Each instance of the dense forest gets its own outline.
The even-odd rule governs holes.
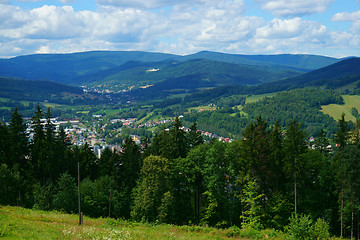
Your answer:
[[[343,116],[338,122],[334,139],[328,139],[322,130],[314,142],[306,142],[306,133],[301,129],[301,125],[295,118],[283,128],[278,122],[271,125],[260,116],[254,121],[246,126],[241,140],[225,143],[216,140],[204,142],[194,122],[187,133],[183,130],[181,121],[177,117],[170,129],[164,129],[150,140],[145,138],[140,145],[136,145],[129,137],[124,140],[120,153],[106,149],[98,159],[87,144],[80,147],[70,145],[62,129],[56,132],[50,120],[52,114],[49,107],[45,114],[38,105],[32,119],[32,130],[28,136],[22,117],[15,108],[9,126],[0,124],[0,205],[14,205],[45,210],[55,209],[71,213],[77,212],[77,163],[80,167],[81,205],[85,215],[96,217],[109,217],[131,219],[137,221],[169,223],[181,225],[188,224],[246,228],[257,230],[267,228],[286,231],[288,224],[299,219],[330,232],[335,235],[348,237],[359,236],[360,156],[360,121],[351,129]],[[335,142],[337,146],[329,147],[329,141]],[[46,122],[41,121],[45,116]]]

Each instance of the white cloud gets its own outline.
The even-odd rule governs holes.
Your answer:
[[[331,20],[335,22],[352,22],[351,32],[358,33],[360,32],[360,11],[356,11],[358,12],[350,12],[352,13],[346,12],[336,13],[332,18]]]
[[[358,12],[351,12],[353,13],[345,12],[337,13],[333,16],[331,20],[336,22],[337,21],[359,21],[360,19],[360,11],[356,11]]]
[[[196,0],[189,4],[190,0],[178,1],[153,0],[145,1],[136,0],[132,1],[98,0],[103,5],[98,5],[97,11],[76,11],[70,6],[55,7],[45,5],[39,8],[28,10],[19,8],[9,4],[0,4],[0,56],[10,56],[33,53],[62,53],[95,50],[138,50],[167,52],[181,54],[186,54],[204,50],[249,54],[258,53],[300,53],[309,52],[315,53],[322,49],[332,49],[343,48],[344,50],[358,48],[360,43],[358,33],[332,32],[324,25],[313,21],[305,21],[299,17],[284,19],[278,18],[268,21],[261,17],[255,16],[246,16],[246,5],[244,0]],[[333,21],[353,20],[353,26],[356,21],[356,13],[334,15]],[[176,4],[169,8],[150,9],[154,6],[164,7],[171,3]],[[264,6],[268,3],[281,1],[270,1],[256,0]],[[331,1],[320,0],[324,6]],[[294,7],[295,1],[289,1]],[[315,0],[313,6],[319,5]],[[279,4],[275,10],[281,9]]]
[[[262,9],[272,12],[274,15],[282,17],[289,17],[309,15],[317,13],[323,13],[330,5],[334,0],[278,0],[253,0],[262,4]]]

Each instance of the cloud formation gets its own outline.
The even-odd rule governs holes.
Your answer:
[[[309,15],[317,13],[321,13],[325,11],[334,0],[315,0],[317,1],[311,0],[254,0],[257,2],[261,3],[262,9],[269,11],[277,16],[284,17],[289,17]]]
[[[186,0],[182,1],[168,0],[131,1],[119,0],[97,0],[98,5],[96,10],[77,11],[69,4],[57,6],[47,5],[31,9],[23,9],[0,0],[0,47],[0,56],[10,56],[33,53],[71,52],[93,50],[137,50],[167,52],[178,54],[188,54],[203,50],[250,54],[259,53],[265,54],[284,53],[315,53],[324,54],[318,49],[338,49],[348,47],[358,47],[359,41],[359,34],[354,30],[360,30],[360,12],[335,14],[332,18],[332,22],[343,21],[351,21],[353,25],[351,32],[334,32],[322,23],[302,19],[299,15],[321,12],[328,7],[332,0],[315,0],[311,8],[309,0],[295,1],[271,0],[254,0],[265,9],[274,13],[278,17],[268,20],[260,16],[247,15],[248,3],[243,0]],[[64,4],[73,0],[62,0]]]

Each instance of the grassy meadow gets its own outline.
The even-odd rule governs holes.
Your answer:
[[[233,234],[228,230],[220,230],[212,228],[192,226],[176,226],[159,224],[135,223],[127,221],[111,219],[94,219],[84,216],[84,224],[81,226],[78,225],[78,216],[74,214],[66,214],[54,211],[50,212],[36,210],[26,209],[18,207],[0,206],[0,238],[7,239],[190,239],[204,239],[208,240],[217,239],[228,239]],[[237,237],[232,239],[247,239]]]
[[[163,224],[138,223],[119,219],[119,220],[108,218],[101,218],[95,219],[84,216],[84,225],[78,226],[78,215],[74,214],[67,214],[56,211],[42,211],[9,206],[0,206],[0,239],[99,239],[147,239],[152,240],[163,239],[172,240],[170,239],[202,240],[216,240],[235,239],[239,240],[262,239],[283,240],[288,239],[284,233],[270,229],[259,231],[250,229],[246,230],[235,227],[224,229],[219,229],[210,227],[194,226],[179,226]],[[331,238],[333,240],[340,238]]]
[[[321,111],[326,114],[327,114],[336,120],[336,121],[340,119],[342,113],[345,113],[345,120],[355,122],[355,117],[351,114],[351,110],[354,106],[360,113],[360,96],[356,95],[343,95],[344,100],[345,104],[344,105],[332,104],[324,106],[322,106],[322,110]]]

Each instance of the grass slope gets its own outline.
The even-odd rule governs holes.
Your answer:
[[[341,118],[341,114],[345,112],[345,120],[354,122],[356,121],[355,117],[351,114],[351,110],[354,106],[359,112],[360,110],[360,96],[356,95],[344,95],[343,98],[345,102],[345,104],[344,105],[332,104],[324,106],[322,106],[322,110],[321,111],[326,114],[327,114],[337,121]]]
[[[226,235],[226,230],[221,230],[210,228],[191,226],[183,226],[183,227],[168,225],[155,225],[139,223],[135,223],[121,220],[107,219],[92,219],[84,216],[84,225],[78,226],[78,216],[74,215],[57,212],[50,212],[26,209],[18,207],[12,207],[4,206],[0,208],[0,238],[9,239],[190,239],[204,239],[208,240],[215,239],[230,239]],[[243,239],[241,238],[231,238],[234,239]]]

